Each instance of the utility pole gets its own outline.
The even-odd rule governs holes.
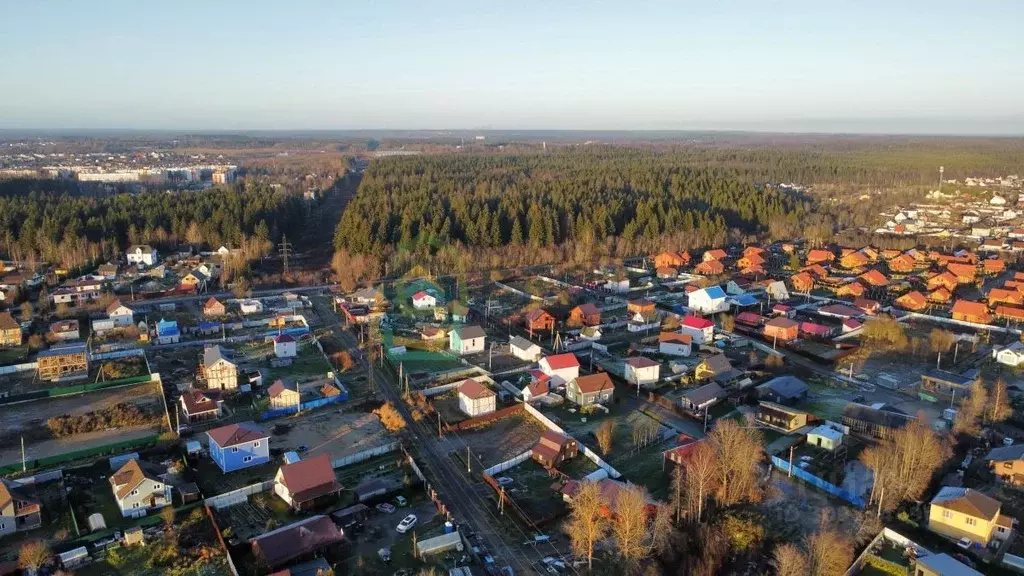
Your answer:
[[[788,477],[792,477],[793,456],[794,446],[790,446],[789,462],[788,473]]]
[[[279,245],[279,252],[283,265],[283,272],[286,277],[289,273],[289,261],[292,251],[292,245],[287,241],[287,237],[283,234],[282,241]]]
[[[467,473],[471,473],[471,453],[470,448],[468,445],[466,448],[466,457],[467,469]]]
[[[24,438],[22,434],[21,438],[21,442],[22,464],[22,470],[24,473],[27,469],[26,458]]]

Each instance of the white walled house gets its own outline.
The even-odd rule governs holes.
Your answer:
[[[115,301],[108,306],[106,310],[109,320],[111,320],[114,327],[123,327],[133,325],[133,319],[134,311],[129,307],[124,305],[119,301]]]
[[[729,310],[729,306],[727,302],[727,296],[720,286],[714,286],[694,291],[689,294],[688,307],[703,314],[713,314],[721,312],[725,312]]]
[[[287,334],[279,334],[273,338],[274,348],[274,353],[277,358],[291,358],[297,356],[297,344],[294,338]]]
[[[635,357],[626,359],[624,364],[625,372],[625,378],[631,385],[645,387],[657,384],[660,377],[660,363],[645,357]]]
[[[458,390],[459,404],[460,410],[471,417],[481,416],[496,411],[496,396],[494,392],[481,383],[471,379],[466,379],[461,385]]]
[[[542,350],[540,346],[522,337],[516,336],[511,339],[510,344],[510,349],[513,356],[522,360],[533,362],[537,361],[542,355]]]
[[[412,296],[412,301],[414,309],[425,309],[434,308],[437,304],[436,298],[430,294],[424,291],[419,291]]]
[[[542,358],[539,363],[540,370],[546,375],[551,378],[551,386],[556,387],[560,386],[578,377],[580,369],[579,362],[574,353],[565,353]]]
[[[158,253],[152,246],[146,245],[136,245],[129,248],[126,254],[127,262],[132,265],[153,266],[158,260]]]
[[[833,451],[842,445],[843,436],[842,432],[826,424],[823,424],[816,427],[807,433],[807,444],[811,446],[816,446],[831,451]]]
[[[264,310],[264,306],[260,301],[253,299],[246,299],[239,302],[240,309],[242,314],[247,315],[262,313]]]
[[[1017,367],[1024,363],[1024,343],[1017,341],[1008,346],[1000,348],[996,348],[993,352],[993,358],[999,363],[1008,366]]]
[[[693,344],[700,345],[713,343],[714,338],[714,323],[706,319],[694,316],[687,316],[682,319],[679,331],[682,334],[687,334],[691,336]]]
[[[171,486],[152,476],[146,474],[141,468],[137,460],[133,459],[127,462],[115,473],[108,480],[123,517],[136,517],[145,516],[147,512],[172,504]]]
[[[689,356],[692,351],[692,335],[675,332],[664,332],[659,335],[659,353],[667,355],[678,356]]]
[[[481,327],[473,325],[474,326],[460,326],[454,329],[449,332],[449,344],[451,350],[461,355],[483,352],[485,347],[486,334]]]

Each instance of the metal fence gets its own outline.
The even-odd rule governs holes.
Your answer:
[[[108,444],[88,449],[79,450],[37,459],[26,459],[24,468],[30,470],[87,457],[110,454],[154,444],[158,440],[159,436],[155,434],[150,436],[137,439]],[[15,463],[0,467],[0,474],[7,474],[22,470],[22,463]]]
[[[528,450],[510,459],[495,465],[485,470],[484,474],[491,476],[498,473],[503,472],[516,466],[529,459],[532,454],[532,450]]]
[[[274,485],[274,480],[267,480],[217,495],[204,500],[205,504],[219,510],[232,506],[246,502],[249,495],[265,492],[271,490]]]
[[[293,407],[287,407],[268,410],[260,414],[259,419],[266,420],[285,416],[294,415],[306,411],[322,407],[331,404],[348,400],[348,390],[342,389],[340,394],[333,396],[305,402]]]
[[[349,465],[361,462],[377,456],[398,450],[401,442],[395,441],[390,443],[366,450],[338,459],[332,461],[332,467],[336,469]]]
[[[583,444],[577,440],[577,443],[580,447],[582,453],[589,459],[607,472],[610,477],[617,479],[622,475],[612,466],[606,462],[598,455]],[[562,428],[557,425],[538,410],[532,406],[524,403],[525,410],[549,429],[568,436]]]
[[[837,497],[859,508],[864,509],[867,505],[863,498],[853,494],[802,469],[797,466],[792,466],[792,475],[814,486],[827,493]],[[776,456],[772,456],[772,462],[775,467],[785,472],[789,473],[791,468],[788,462]]]

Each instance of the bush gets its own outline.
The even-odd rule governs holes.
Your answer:
[[[388,431],[393,433],[401,430],[405,428],[406,424],[405,420],[396,408],[390,402],[386,402],[372,412],[380,418],[382,424]]]
[[[148,408],[144,410],[133,403],[119,403],[111,407],[82,414],[63,415],[47,419],[47,427],[56,438],[110,429],[151,424],[159,418],[154,410]]]

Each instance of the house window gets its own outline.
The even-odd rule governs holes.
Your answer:
[[[1003,464],[1003,468],[1006,469],[1012,469],[1013,467],[1013,463],[1011,462],[1004,462]]]
[[[154,487],[155,490],[160,490],[162,489],[162,485],[160,484],[155,484]]]
[[[251,456],[246,456],[243,458],[243,462],[246,463],[252,461],[253,457]]]
[[[132,496],[138,495],[139,491],[136,489],[131,492],[131,495],[134,495]]]
[[[259,441],[254,441],[253,443],[253,447],[260,447],[261,442]]]
[[[974,518],[970,517],[966,517],[966,524],[972,526],[974,526],[976,524],[976,520]]]
[[[232,453],[237,453],[239,451],[238,447],[232,447]]]
[[[132,508],[137,508],[139,507],[139,503],[138,502],[134,502],[132,505]]]
[[[943,510],[942,517],[946,519],[951,519],[953,516],[952,512],[948,510]]]

